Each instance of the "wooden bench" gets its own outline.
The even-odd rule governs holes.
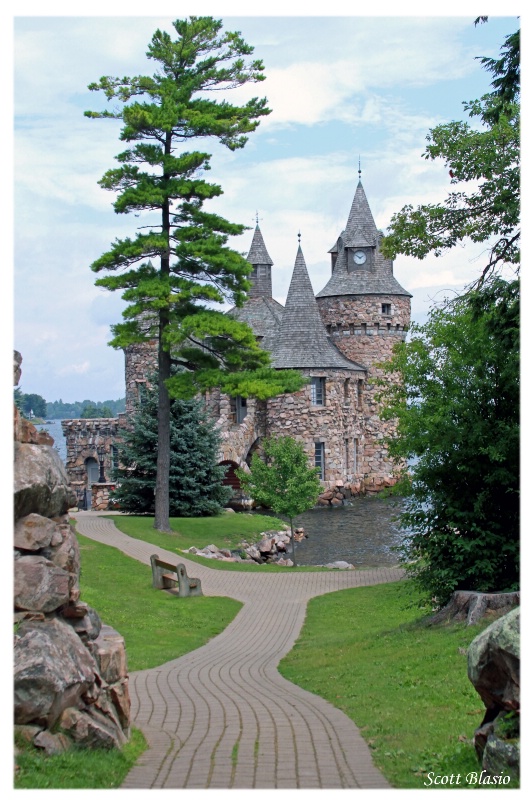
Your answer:
[[[175,565],[162,561],[157,554],[153,554],[150,559],[152,568],[153,583],[153,587],[159,589],[173,589],[178,588],[178,594],[181,597],[196,596],[202,596],[201,580],[197,578],[191,578],[187,574],[185,565],[182,563]]]

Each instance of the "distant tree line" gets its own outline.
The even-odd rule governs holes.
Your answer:
[[[112,418],[125,411],[125,399],[98,401],[86,400],[67,403],[61,400],[48,402],[40,395],[33,393],[26,394],[17,387],[14,392],[14,402],[24,416],[28,418],[33,417],[51,419],[65,419]]]
[[[68,403],[61,400],[46,403],[46,417],[50,419],[73,419],[84,418],[115,417],[120,413],[125,412],[125,398],[121,398],[117,400],[107,400],[98,402],[90,400],[77,401]]]

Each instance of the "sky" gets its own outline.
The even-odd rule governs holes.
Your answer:
[[[268,252],[273,260],[273,296],[281,302],[285,301],[301,233],[301,245],[316,294],[326,283],[330,273],[329,250],[345,226],[361,168],[361,179],[378,228],[386,229],[393,214],[405,205],[442,201],[451,186],[445,163],[422,159],[430,127],[466,116],[462,104],[489,91],[489,77],[475,56],[497,56],[505,37],[520,24],[510,2],[490,15],[488,23],[474,27],[477,10],[466,13],[466,3],[444,5],[449,16],[422,16],[413,10],[406,16],[389,16],[373,3],[370,16],[344,16],[344,4],[327,3],[327,16],[305,16],[300,3],[269,4],[267,17],[249,13],[249,3],[150,3],[155,16],[124,16],[122,3],[92,3],[90,16],[74,16],[52,1],[42,16],[40,3],[24,3],[23,16],[12,15],[13,93],[14,134],[13,139],[13,346],[23,354],[21,391],[40,394],[48,400],[114,399],[125,396],[123,353],[108,347],[112,324],[120,321],[123,303],[118,294],[96,287],[90,265],[116,238],[131,236],[149,219],[113,213],[113,196],[97,184],[124,146],[119,140],[120,122],[87,119],[82,112],[106,107],[104,99],[86,87],[103,75],[152,74],[154,65],[144,55],[156,28],[174,33],[171,23],[176,15],[211,13],[224,20],[226,30],[239,30],[265,65],[266,81],[230,92],[232,103],[266,95],[271,112],[241,151],[233,152],[205,139],[198,146],[213,153],[209,179],[221,185],[225,194],[204,206],[250,228],[230,244],[247,255],[257,214]],[[421,261],[398,256],[393,271],[400,284],[412,294],[412,318],[422,323],[432,302],[463,288],[478,275],[485,261],[485,246],[467,246]]]

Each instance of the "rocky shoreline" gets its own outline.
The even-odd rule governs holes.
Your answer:
[[[225,562],[240,563],[275,564],[281,566],[292,567],[294,564],[288,553],[291,548],[291,533],[286,525],[282,530],[270,530],[263,532],[260,540],[256,543],[250,544],[246,541],[241,542],[235,549],[219,548],[213,544],[208,545],[202,549],[191,547],[181,552],[197,555],[206,558]],[[344,561],[337,561],[332,563],[321,565],[311,565],[334,569],[355,569],[354,565]],[[308,536],[303,527],[294,529],[294,536],[295,542],[300,541]]]

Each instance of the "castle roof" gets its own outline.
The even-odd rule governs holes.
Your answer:
[[[299,245],[291,282],[278,333],[272,341],[263,342],[263,346],[271,352],[272,364],[275,368],[301,368],[365,370],[364,367],[346,358],[331,341],[328,336],[320,315],[300,245]]]
[[[255,336],[267,338],[277,335],[284,307],[274,299],[264,296],[249,298],[241,308],[236,307],[232,308],[228,313],[236,319],[241,322],[247,323],[253,330]]]
[[[268,253],[258,224],[257,222],[249,252],[246,260],[254,266],[267,264],[272,266],[273,262]]]
[[[316,297],[375,294],[382,295],[395,295],[412,296],[398,283],[393,274],[393,262],[384,258],[379,248],[381,236],[374,221],[362,184],[359,180],[345,229],[329,252],[337,255],[331,278],[324,288],[318,293]],[[348,249],[357,248],[373,248],[373,259],[370,269],[348,270]]]

